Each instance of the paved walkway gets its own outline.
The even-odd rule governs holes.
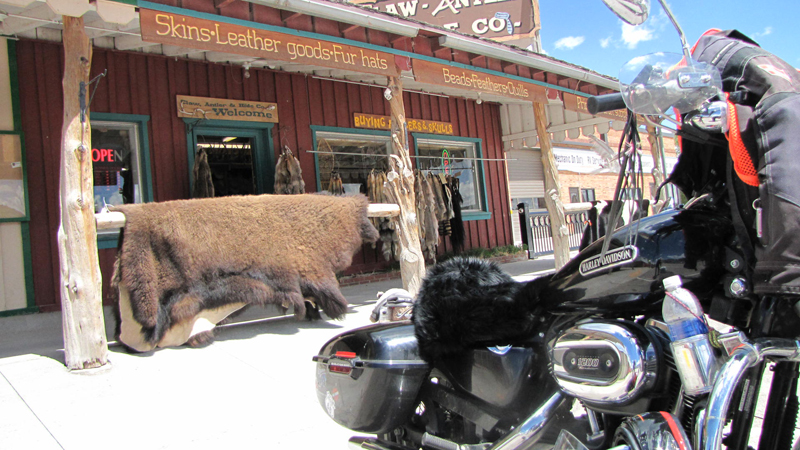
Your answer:
[[[65,368],[60,313],[0,318],[0,450],[65,450],[252,449],[298,448],[303,449],[346,449],[348,440],[354,433],[333,423],[317,402],[314,385],[315,370],[311,359],[326,341],[344,331],[369,324],[369,316],[379,292],[402,285],[400,279],[342,288],[351,305],[350,311],[342,321],[296,321],[292,316],[276,316],[276,311],[255,308],[239,318],[239,323],[218,327],[216,342],[203,349],[181,348],[162,349],[148,354],[128,354],[118,345],[110,344],[110,365],[84,374],[69,373]],[[503,264],[504,270],[523,281],[553,270],[552,258]],[[113,321],[107,318],[107,328],[112,329]]]
[[[342,321],[297,321],[291,316],[277,316],[274,310],[255,308],[239,318],[240,322],[218,328],[216,342],[203,349],[182,348],[164,349],[146,354],[128,354],[119,346],[111,343],[108,367],[82,374],[70,373],[64,365],[61,313],[52,313],[0,318],[0,450],[58,449],[77,450],[235,449],[318,448],[345,449],[352,432],[335,424],[317,402],[314,385],[315,370],[311,359],[327,340],[346,330],[369,324],[369,315],[380,291],[402,286],[400,279],[385,282],[346,287],[341,290],[353,306]],[[531,278],[530,273],[553,268],[552,258],[506,264],[502,267],[511,274]],[[113,336],[113,321],[107,310],[108,335]]]

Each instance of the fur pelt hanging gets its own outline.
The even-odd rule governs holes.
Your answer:
[[[532,338],[539,322],[537,312],[539,293],[547,278],[543,277],[528,283],[517,282],[494,263],[476,258],[460,258],[456,257],[431,268],[423,281],[414,306],[412,319],[421,357],[431,364],[442,357],[463,355],[472,348],[521,344]]]
[[[452,200],[453,216],[450,220],[451,230],[450,239],[454,253],[459,254],[463,252],[465,243],[465,232],[461,210],[463,199],[460,193],[459,179],[455,177],[450,177],[450,183],[452,195]]]
[[[112,280],[113,291],[118,294],[119,318],[119,341],[137,351],[149,351],[158,346],[182,345],[193,333],[201,319],[214,325],[231,313],[247,305],[274,305],[285,310],[293,307],[296,318],[306,317],[305,298],[311,298],[330,318],[338,318],[346,312],[347,302],[339,290],[335,274],[350,266],[353,256],[364,243],[374,242],[379,235],[367,218],[368,201],[364,195],[341,197],[305,194],[287,196],[277,195],[242,196],[124,205],[113,208],[124,213],[126,218]]]
[[[434,261],[436,257],[439,238],[436,200],[427,177],[422,172],[417,172],[415,181],[417,216],[421,248],[426,258]]]
[[[302,178],[302,171],[299,160],[293,154],[289,147],[285,146],[280,155],[275,170],[274,194],[301,194],[305,193],[305,184]]]
[[[193,169],[194,182],[192,192],[192,198],[207,198],[215,196],[211,169],[208,160],[208,156],[206,150],[200,147],[197,152]]]
[[[436,206],[435,208],[437,221],[440,221],[448,219],[447,214],[447,208],[443,193],[440,177],[430,172],[427,176],[427,180],[430,186],[432,194],[433,194]]]
[[[373,224],[379,230],[382,247],[381,251],[386,261],[390,261],[395,253],[399,244],[399,237],[396,232],[396,221],[392,218],[371,218]],[[367,184],[368,197],[371,203],[391,203],[385,192],[385,184],[387,180],[385,172],[381,171],[377,171],[373,169],[368,177]]]

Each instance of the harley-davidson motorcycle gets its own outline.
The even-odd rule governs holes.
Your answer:
[[[503,450],[532,448],[648,450],[653,449],[698,450],[747,449],[750,442],[758,442],[758,450],[791,450],[798,414],[797,380],[800,357],[798,297],[755,293],[752,269],[754,246],[750,241],[760,235],[761,208],[741,212],[744,194],[735,190],[727,139],[723,139],[733,90],[723,85],[718,67],[695,60],[675,20],[685,50],[672,59],[658,54],[629,63],[620,74],[621,93],[590,98],[590,110],[599,111],[627,108],[629,118],[619,150],[621,171],[616,194],[643,181],[637,149],[640,121],[665,128],[672,120],[685,145],[671,181],[679,185],[688,199],[683,205],[628,223],[592,243],[552,276],[535,281],[535,323],[509,342],[488,342],[434,359],[423,358],[414,320],[376,324],[347,332],[328,341],[315,358],[317,398],[326,413],[341,426],[372,436],[351,438],[350,448],[373,449]],[[635,25],[646,20],[648,5],[642,0],[603,0],[622,20]],[[755,416],[760,391],[768,393],[762,421]],[[619,201],[610,212],[611,223],[619,223]],[[668,5],[659,1],[672,20]],[[677,119],[667,118],[671,108]]]

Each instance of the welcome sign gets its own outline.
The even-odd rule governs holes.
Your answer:
[[[278,117],[277,104],[264,102],[199,97],[179,95],[175,97],[177,101],[178,117],[193,118],[200,118],[210,120],[227,120],[278,123]]]
[[[212,20],[203,19],[141,8],[140,13],[141,35],[144,41],[217,52],[230,53],[258,58],[349,70],[387,76],[399,76],[400,72],[395,62],[394,55],[388,53],[288,34]]]

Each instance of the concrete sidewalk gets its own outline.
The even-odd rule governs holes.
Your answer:
[[[334,423],[317,402],[314,385],[315,370],[311,359],[327,340],[346,330],[369,324],[369,316],[379,291],[402,286],[400,279],[382,282],[341,288],[351,304],[350,311],[342,321],[297,321],[291,316],[276,317],[273,310],[255,308],[236,323],[217,328],[216,341],[205,349],[171,348],[144,354],[128,354],[118,345],[110,344],[109,366],[84,374],[69,373],[64,366],[63,343],[60,312],[0,318],[0,450],[57,449],[78,450],[107,449],[273,449],[281,447],[345,449],[352,432]],[[504,264],[502,268],[522,281],[554,268],[552,257]],[[107,329],[113,330],[113,320],[107,319]]]

